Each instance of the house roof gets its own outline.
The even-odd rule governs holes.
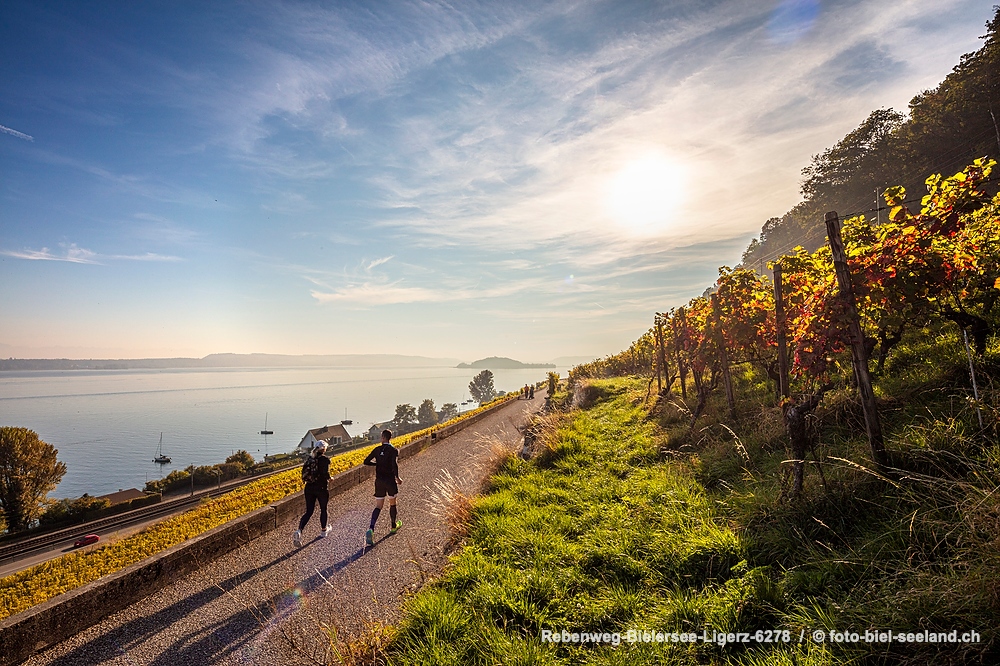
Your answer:
[[[314,439],[328,441],[333,437],[341,437],[342,440],[350,440],[351,436],[342,424],[335,424],[309,430],[307,434],[311,434]]]
[[[145,493],[137,489],[133,488],[134,489],[122,490],[114,493],[98,496],[97,499],[108,499],[112,505],[129,501],[135,499],[145,497]]]

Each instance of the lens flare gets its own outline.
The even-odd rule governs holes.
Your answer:
[[[670,228],[679,217],[679,210],[684,198],[684,168],[677,162],[660,153],[649,153],[627,163],[613,178],[609,186],[605,202],[608,213],[620,228],[631,235],[642,236],[652,236],[660,234]]]

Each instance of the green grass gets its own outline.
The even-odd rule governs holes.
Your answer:
[[[662,404],[652,411],[644,379],[599,380],[573,394],[557,394],[557,405],[578,406],[557,417],[534,461],[510,460],[493,479],[489,493],[475,501],[468,538],[439,581],[412,598],[384,658],[391,665],[430,664],[932,664],[1000,663],[996,629],[1000,621],[1000,448],[996,443],[997,397],[991,378],[1000,375],[995,349],[978,366],[987,431],[979,431],[963,348],[954,336],[940,330],[911,335],[891,358],[877,388],[887,444],[895,469],[890,479],[873,474],[861,415],[849,390],[830,393],[816,415],[817,442],[801,499],[788,497],[786,437],[772,387],[749,370],[736,377],[740,396],[737,422],[723,424],[724,397],[714,394],[704,417],[692,430],[682,405]],[[542,643],[542,629],[622,633],[628,630],[750,632],[776,628],[790,631],[791,643],[774,645],[625,643],[615,646]],[[811,631],[812,630],[979,631],[980,644],[881,644],[813,643]]]
[[[623,644],[617,647],[568,645],[540,642],[542,629],[596,632],[626,632],[630,629],[682,632],[710,629],[749,632],[774,626],[784,602],[769,568],[747,565],[748,546],[689,472],[658,453],[665,442],[661,430],[649,421],[643,401],[644,387],[633,381],[595,383],[595,406],[567,415],[536,462],[510,461],[492,480],[491,492],[475,502],[472,526],[465,546],[439,581],[407,603],[406,616],[386,657],[391,664],[586,664],[704,663],[731,653],[749,656],[748,650],[702,644]],[[815,658],[816,647],[802,653]]]

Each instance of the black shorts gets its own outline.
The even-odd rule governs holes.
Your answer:
[[[398,489],[397,485],[393,479],[383,479],[375,477],[375,492],[374,496],[377,498],[383,498],[387,496],[394,497],[398,494]]]

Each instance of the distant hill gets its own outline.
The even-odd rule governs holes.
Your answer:
[[[455,367],[462,368],[485,369],[524,369],[547,368],[555,368],[556,366],[550,363],[540,364],[530,364],[504,357],[490,357],[475,361],[471,364],[465,363],[460,363]]]
[[[102,370],[142,369],[209,368],[313,367],[454,367],[457,359],[383,354],[317,355],[241,354],[221,353],[209,355],[203,358],[103,359],[0,359],[0,371],[23,370],[68,370],[79,369]]]

